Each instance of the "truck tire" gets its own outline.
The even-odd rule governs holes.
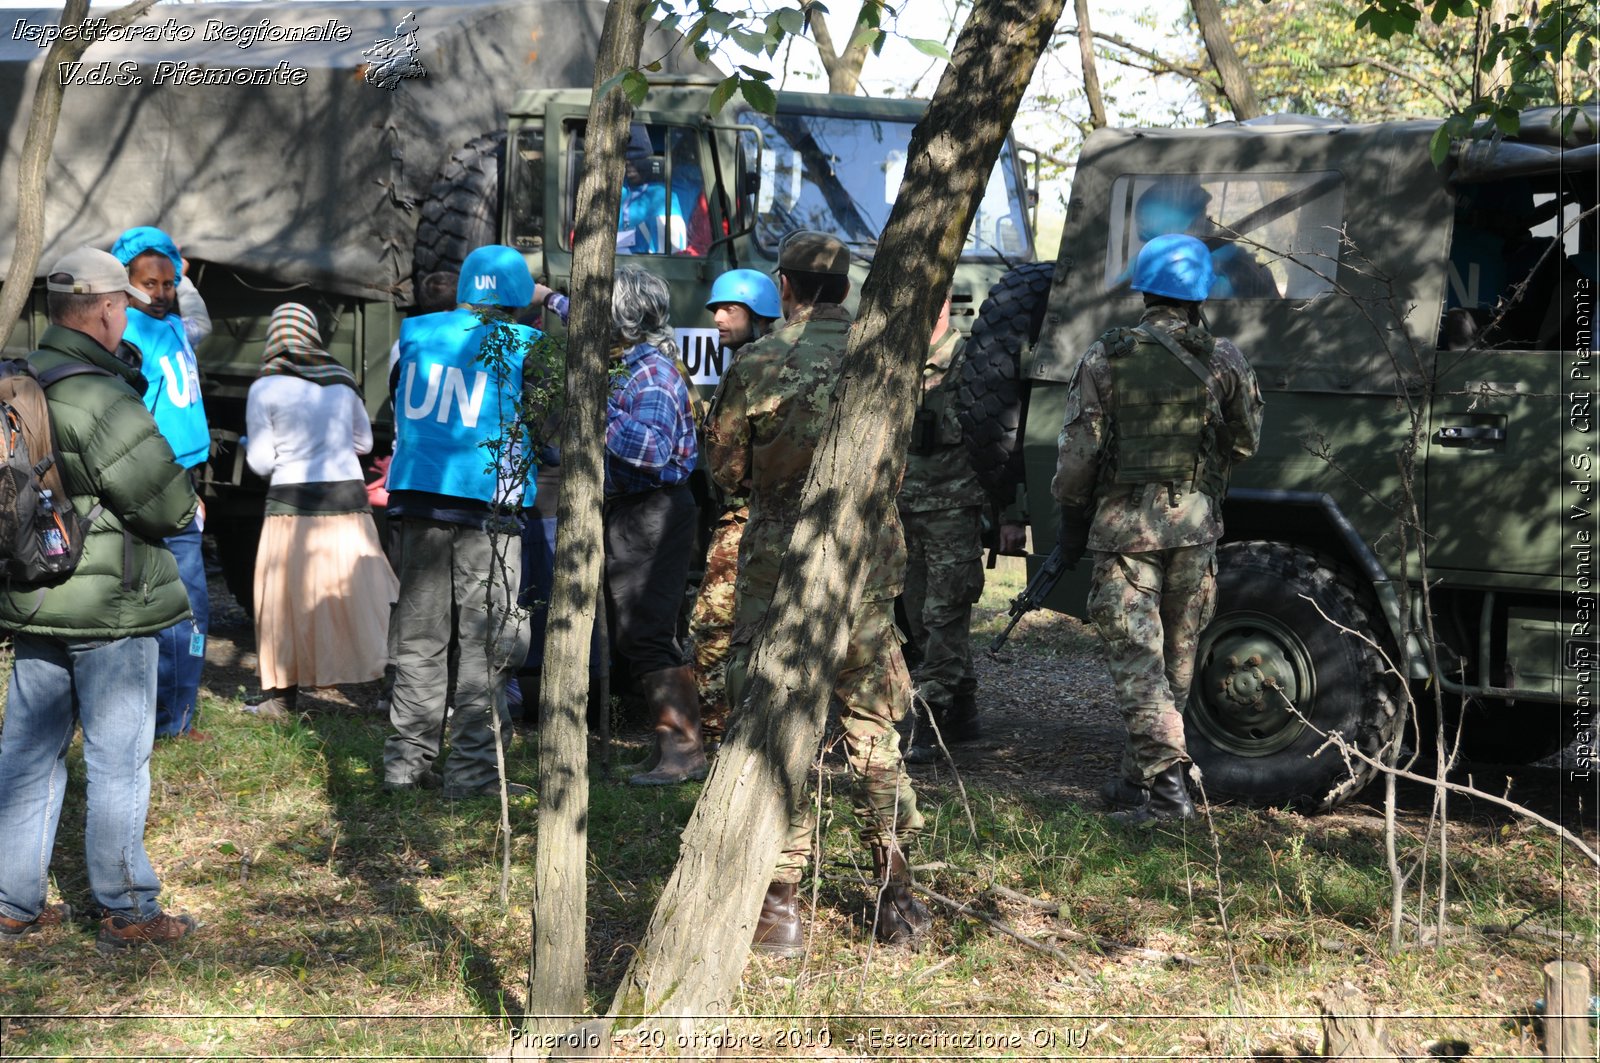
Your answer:
[[[1338,627],[1368,635],[1381,630],[1360,587],[1335,561],[1308,550],[1279,543],[1257,541],[1226,544],[1218,551],[1217,612],[1199,642],[1194,681],[1185,711],[1187,750],[1200,768],[1207,796],[1266,806],[1293,806],[1310,812],[1331,809],[1359,792],[1378,770],[1352,757],[1349,763],[1324,736],[1338,731],[1353,748],[1375,757],[1397,730],[1399,717],[1384,657],[1372,645]]]
[[[498,234],[501,165],[507,132],[499,130],[476,137],[450,155],[440,168],[421,207],[413,255],[413,298],[421,305],[424,279],[435,272],[457,276],[466,255],[476,248],[496,241]]]
[[[1040,334],[1054,273],[1054,263],[1031,263],[1007,271],[989,291],[966,343],[966,355],[958,388],[959,417],[975,474],[999,507],[1005,508],[1013,502],[1017,488],[1023,481],[1022,436],[1027,404],[1027,390],[1020,371],[1020,358],[1024,344],[1036,342]]]

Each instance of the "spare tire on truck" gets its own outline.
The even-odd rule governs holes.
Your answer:
[[[959,417],[975,473],[995,503],[1003,509],[1013,502],[1017,488],[1023,481],[1022,436],[1027,404],[1027,390],[1021,375],[1021,355],[1024,345],[1038,342],[1056,264],[1049,262],[1027,264],[1007,271],[989,291],[966,343],[966,354],[958,387]]]
[[[1337,733],[1349,747],[1375,759],[1397,732],[1400,718],[1394,694],[1396,681],[1383,654],[1369,639],[1388,640],[1370,593],[1332,557],[1275,541],[1225,543],[1217,553],[1217,610],[1199,640],[1193,683],[1184,713],[1187,750],[1200,768],[1207,796],[1266,806],[1292,806],[1309,812],[1333,808],[1361,790],[1378,769],[1352,754],[1348,759],[1328,736]]]
[[[449,290],[449,306],[454,307],[455,281],[465,258],[473,249],[497,241],[499,229],[501,167],[507,132],[501,130],[478,136],[452,153],[439,169],[421,208],[413,253],[413,299],[424,310],[437,310],[425,296],[425,281],[432,274],[445,274],[435,283]]]

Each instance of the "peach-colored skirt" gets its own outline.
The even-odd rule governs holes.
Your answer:
[[[311,688],[370,681],[382,676],[387,659],[387,637],[391,603],[397,597],[398,582],[382,551],[370,513],[267,515],[264,520],[254,578],[255,614],[260,679],[263,690],[297,686]]]

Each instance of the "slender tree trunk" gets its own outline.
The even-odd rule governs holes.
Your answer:
[[[594,91],[585,136],[585,164],[578,188],[572,276],[555,577],[546,638],[540,697],[539,804],[529,1011],[534,1016],[551,1016],[540,1028],[565,1028],[561,1015],[582,1013],[585,1007],[588,774],[586,724],[590,646],[602,568],[603,431],[611,344],[611,302],[616,228],[631,107],[619,86],[601,96],[600,87],[618,71],[637,66],[646,23],[639,0],[618,0],[608,5],[594,74]]]
[[[1094,52],[1093,42],[1094,38],[1090,23],[1090,10],[1088,0],[1075,0],[1076,27],[1083,73],[1086,98],[1089,106],[1092,129],[1101,129],[1107,125],[1107,121]]]
[[[853,617],[859,604],[865,567],[861,530],[885,519],[902,466],[921,356],[982,190],[1031,75],[1065,0],[979,0],[962,31],[933,101],[913,134],[905,178],[862,292],[861,309],[801,504],[802,515],[784,560],[767,625],[754,646],[748,698],[737,714],[682,839],[680,855],[640,947],[613,1000],[611,1013],[682,1029],[699,1016],[727,1011],[745,963],[760,900],[775,863],[789,806],[803,798],[846,640],[845,625],[817,624],[816,617]]]
[[[1237,120],[1243,120],[1261,115],[1260,104],[1247,72],[1234,47],[1217,0],[1191,0],[1191,5],[1208,55],[1221,81],[1223,95]]]
[[[64,35],[53,42],[41,68],[35,88],[28,126],[19,160],[15,236],[10,265],[0,291],[0,343],[10,336],[28,302],[38,261],[45,243],[45,197],[46,173],[60,119],[64,86],[58,74],[59,64],[79,61],[93,41],[85,38],[69,39]],[[126,26],[142,16],[155,0],[137,0],[107,15],[107,26]],[[81,25],[89,13],[89,0],[66,0],[58,25]]]
[[[843,52],[839,52],[833,39],[824,14],[814,10],[810,16],[810,24],[815,44],[829,82],[829,93],[853,95],[858,91],[860,76],[870,45],[853,43],[855,34],[864,26],[859,19],[852,31],[852,37]]]
[[[1482,68],[1481,59],[1496,26],[1503,30],[1519,20],[1519,0],[1494,0],[1488,7],[1480,9],[1477,15],[1477,60],[1474,64],[1474,99],[1485,99],[1497,89],[1510,87],[1510,65],[1508,55],[1502,53],[1487,72]]]

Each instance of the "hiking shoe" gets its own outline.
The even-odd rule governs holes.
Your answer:
[[[14,920],[0,915],[0,944],[6,944],[19,940],[27,935],[60,926],[70,921],[72,913],[70,906],[65,902],[44,906],[34,919],[27,921]]]
[[[111,915],[102,920],[97,938],[97,948],[101,953],[106,954],[147,944],[169,945],[182,939],[198,926],[194,918],[186,914],[173,916],[163,912],[142,921],[135,921],[120,915]]]
[[[481,797],[497,797],[501,791],[498,781],[490,781],[475,787],[464,788],[447,786],[444,789],[444,796],[452,800]],[[530,794],[534,791],[531,786],[516,782],[506,782],[507,796],[513,798]]]

